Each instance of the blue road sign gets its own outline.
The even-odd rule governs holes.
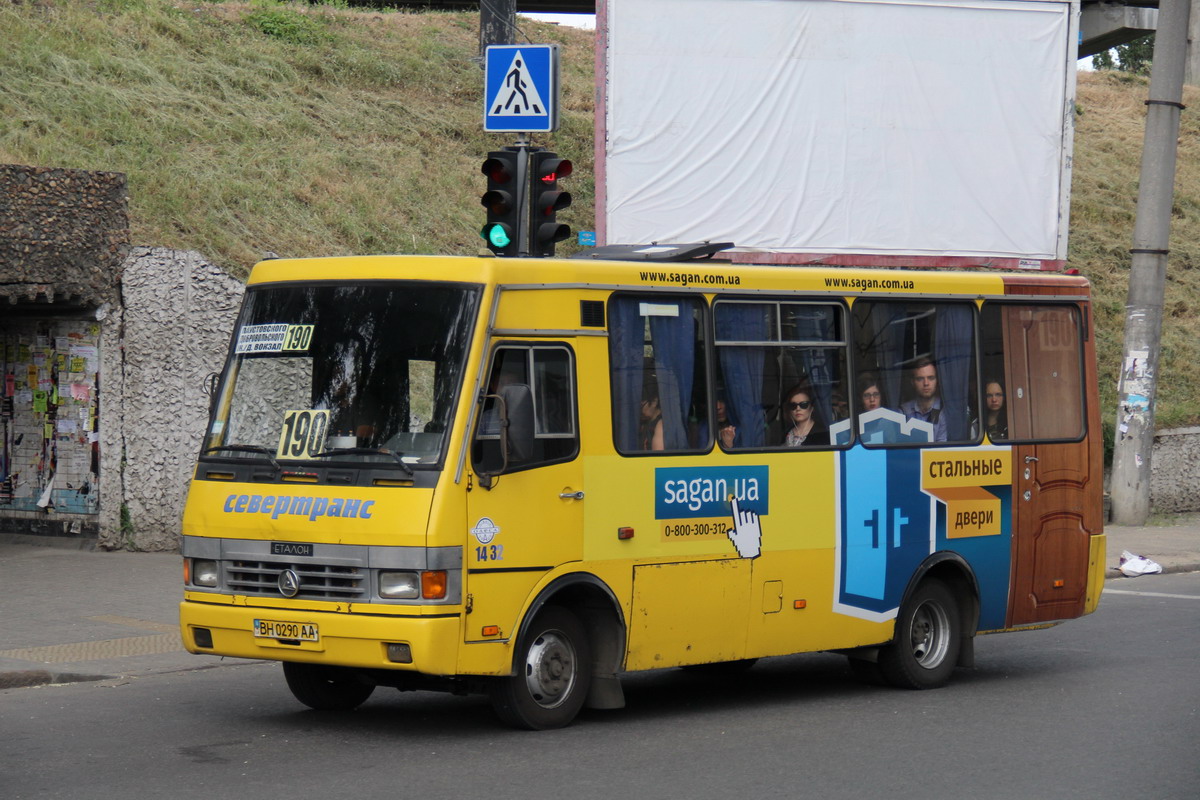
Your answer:
[[[484,130],[490,132],[549,132],[558,129],[558,45],[522,45],[497,45],[487,47],[485,57]]]

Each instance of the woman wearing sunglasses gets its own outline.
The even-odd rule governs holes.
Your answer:
[[[785,423],[790,423],[791,427],[785,436],[784,445],[790,447],[828,446],[829,442],[828,431],[817,422],[817,414],[810,390],[803,385],[798,385],[787,393],[783,409]]]

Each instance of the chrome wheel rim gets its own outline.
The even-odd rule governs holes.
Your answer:
[[[909,632],[911,651],[918,665],[926,669],[934,669],[941,665],[948,652],[950,636],[948,616],[940,604],[928,600],[917,608],[913,616]]]
[[[554,708],[562,704],[570,694],[576,681],[577,667],[576,651],[571,641],[558,631],[545,631],[530,646],[525,665],[525,681],[530,697],[542,708]]]

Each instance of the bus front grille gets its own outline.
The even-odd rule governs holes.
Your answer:
[[[295,564],[274,562],[237,560],[228,562],[226,573],[226,586],[232,593],[257,596],[280,596],[279,575],[290,568],[300,578],[300,588],[296,597],[309,599],[352,600],[360,598],[366,593],[366,577],[365,570],[352,566],[340,566],[316,564]]]

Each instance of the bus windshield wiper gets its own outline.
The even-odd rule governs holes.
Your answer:
[[[277,471],[281,471],[281,467],[276,460],[272,451],[265,447],[253,445],[232,444],[234,445],[219,445],[205,449],[202,453],[206,454],[223,451],[255,453],[264,456]]]
[[[326,450],[315,455],[316,458],[327,457],[338,455],[383,455],[393,457],[406,473],[411,476],[414,474],[411,468],[402,458],[402,454],[395,451],[384,448],[356,447],[348,448],[337,448]]]

